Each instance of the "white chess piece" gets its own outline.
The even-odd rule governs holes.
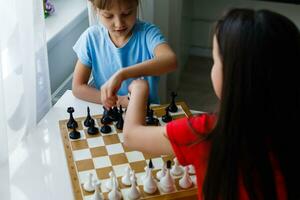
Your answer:
[[[85,191],[92,192],[95,190],[95,186],[93,184],[93,179],[92,181],[93,177],[93,174],[91,173],[88,174],[89,178],[88,176],[88,181],[84,183],[83,188]]]
[[[143,180],[145,179],[147,175],[149,170],[150,170],[148,166],[145,166],[144,168],[145,174],[141,176],[141,181],[145,181]]]
[[[190,176],[192,181],[195,186],[197,186],[197,179],[195,175],[191,175],[193,176]]]
[[[121,180],[124,185],[129,186],[131,185],[130,175],[131,173],[131,169],[128,167],[126,167],[125,171],[125,175],[123,176]]]
[[[121,200],[122,198],[121,192],[120,192],[118,187],[117,184],[117,180],[116,176],[113,175],[112,178],[113,179],[112,184],[112,189],[108,194],[108,199],[111,200]]]
[[[180,187],[185,189],[190,188],[193,184],[193,183],[190,176],[189,175],[188,170],[189,172],[189,168],[187,165],[185,168],[183,177],[179,180],[179,185]]]
[[[111,171],[109,174],[110,178],[106,183],[105,185],[108,190],[112,190],[113,181],[118,179],[116,177],[116,176],[114,172],[115,171]],[[118,182],[116,182],[116,186],[119,187]]]
[[[175,187],[173,178],[170,173],[171,163],[171,161],[166,161],[168,162],[167,165],[167,169],[166,174],[165,176],[161,178],[160,183],[160,185],[162,189],[165,193],[167,193],[171,192],[175,190]]]
[[[175,156],[174,161],[174,165],[172,166],[171,173],[173,176],[179,176],[183,174],[183,170],[179,165],[178,160]]]
[[[100,192],[100,185],[101,185],[100,181],[97,181],[94,183],[95,187],[95,191],[93,195],[92,200],[103,200],[103,198]]]
[[[153,194],[157,190],[157,186],[155,181],[152,175],[152,169],[148,167],[147,170],[146,175],[143,179],[143,188],[145,192],[149,194]]]
[[[189,165],[189,174],[195,174],[195,169],[193,165]]]
[[[166,165],[164,162],[162,169],[161,170],[157,172],[156,177],[156,178],[160,180],[163,176],[165,176],[167,168],[166,170]]]
[[[136,180],[135,173],[133,172],[130,179],[131,181],[131,187],[129,191],[128,192],[128,197],[130,200],[134,200],[139,199],[141,195],[138,189],[137,190]]]

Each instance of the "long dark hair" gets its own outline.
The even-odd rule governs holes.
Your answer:
[[[215,33],[223,66],[223,83],[218,120],[214,129],[210,135],[212,143],[209,161],[203,189],[204,200],[235,200],[239,198],[239,183],[244,185],[250,199],[265,199],[270,200],[277,199],[277,191],[274,176],[273,166],[270,158],[274,157],[285,180],[286,188],[289,199],[300,199],[298,186],[300,178],[299,154],[300,150],[298,137],[300,133],[300,85],[299,71],[300,67],[300,34],[296,26],[287,18],[279,14],[267,10],[233,9],[217,22]]]

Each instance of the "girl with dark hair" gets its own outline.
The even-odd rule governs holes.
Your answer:
[[[235,200],[239,199],[248,200],[280,200],[285,199],[300,200],[300,193],[298,188],[300,177],[299,146],[297,138],[300,131],[299,125],[300,101],[300,81],[298,74],[300,63],[300,34],[296,26],[287,18],[279,14],[267,10],[233,9],[217,22],[213,42],[213,58],[214,62],[211,73],[214,89],[220,100],[219,108],[217,114],[204,114],[172,121],[164,127],[144,127],[145,111],[148,94],[148,87],[147,82],[140,80],[134,81],[129,88],[131,96],[125,119],[124,131],[124,144],[132,148],[148,153],[161,155],[166,154],[175,154],[182,165],[193,164],[196,170],[199,199],[212,200]]]
[[[133,79],[142,76],[148,81],[150,88],[150,101],[153,103],[159,103],[158,89],[159,81],[159,75],[175,70],[177,65],[176,56],[167,43],[164,37],[157,26],[137,19],[139,0],[90,0],[97,14],[100,23],[96,25],[89,27],[80,37],[73,48],[76,53],[78,58],[73,75],[72,89],[74,96],[91,102],[104,104],[103,105],[108,108],[115,105],[116,103],[127,107],[128,101],[128,87]],[[94,85],[90,86],[88,82],[92,73]]]

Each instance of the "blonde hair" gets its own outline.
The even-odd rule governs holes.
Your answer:
[[[100,10],[105,9],[110,9],[112,4],[113,0],[89,0],[92,4],[94,7],[95,8],[102,9]],[[139,0],[116,0],[114,1],[118,1],[119,4],[121,2],[126,3],[130,3],[134,2],[138,5],[137,6],[139,5]]]

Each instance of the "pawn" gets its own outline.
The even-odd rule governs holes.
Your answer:
[[[103,200],[103,198],[100,192],[100,185],[101,185],[100,181],[95,181],[94,186],[95,184],[95,191],[93,195],[92,200]]]
[[[127,195],[130,200],[134,200],[139,199],[141,195],[138,189],[137,188],[135,174],[133,170],[132,176],[130,178],[131,183],[131,187],[130,190],[129,190]]]
[[[88,176],[88,181],[83,184],[83,189],[88,192],[91,192],[95,191],[95,186],[93,184],[93,180],[92,182],[93,176],[93,174],[91,173],[88,174],[89,178]]]
[[[173,113],[177,112],[178,110],[178,108],[175,102],[175,97],[178,95],[174,92],[172,92],[171,95],[172,99],[170,105],[168,106],[168,110]]]
[[[178,160],[175,156],[174,161],[174,165],[172,166],[171,173],[173,176],[179,176],[183,174],[183,170],[179,165]]]
[[[87,109],[87,116],[84,122],[84,124],[86,127],[90,127],[92,123],[95,123],[93,118],[92,118],[90,114],[90,110],[88,106]]]
[[[67,127],[70,129],[77,128],[78,126],[78,124],[75,120],[73,116],[74,108],[72,107],[68,107],[67,111],[70,115],[69,119],[67,123]]]
[[[158,119],[153,116],[154,114],[154,112],[151,108],[146,117],[146,124],[149,125],[153,125],[157,126],[159,121],[158,120]]]
[[[165,115],[162,116],[162,121],[166,123],[167,123],[171,121],[172,121],[172,117],[169,113],[169,109],[167,106],[165,109],[166,114],[165,112]]]
[[[104,124],[101,128],[101,130],[100,128],[101,133],[107,134],[111,132],[112,130],[110,126],[106,124]]]
[[[166,171],[167,171],[165,162],[164,161],[162,169],[158,172],[157,171],[156,178],[159,180],[166,175]]]
[[[94,120],[90,120],[90,124],[88,125],[90,125],[87,131],[89,133],[87,134],[94,135],[99,133],[99,131],[97,127],[95,127],[95,123]]]
[[[131,179],[130,181],[131,175],[131,169],[128,167],[126,167],[125,171],[125,175],[123,176],[121,180],[124,185],[129,186],[131,185]]]
[[[179,180],[179,186],[182,188],[186,189],[192,187],[193,183],[188,171],[189,171],[189,167],[187,166],[185,166],[184,173],[183,177]]]
[[[81,137],[80,132],[77,131],[75,126],[74,128],[73,126],[73,130],[69,133],[69,137],[72,139],[79,139]]]
[[[162,189],[165,193],[168,193],[174,191],[175,189],[174,181],[170,173],[171,163],[171,162],[169,159],[167,162],[167,171],[165,176],[161,178],[160,183],[160,185]]]

